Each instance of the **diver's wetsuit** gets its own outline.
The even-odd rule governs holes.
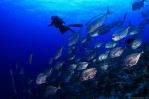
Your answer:
[[[60,32],[63,34],[68,30],[72,31],[73,33],[77,33],[76,32],[67,26],[66,26],[64,21],[57,16],[51,16],[51,20],[52,20],[51,24],[47,25],[50,26],[54,25],[56,28],[59,28]],[[84,25],[77,24],[79,25],[81,25],[77,27],[81,27]],[[72,26],[71,24],[70,26]],[[76,28],[77,26],[76,24]]]

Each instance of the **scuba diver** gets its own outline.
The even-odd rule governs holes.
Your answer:
[[[51,18],[52,22],[47,26],[50,27],[48,26],[53,26],[54,25],[57,29],[58,27],[60,31],[63,35],[67,30],[73,31],[71,32],[76,33],[75,31],[70,28],[71,27],[83,27],[83,25],[81,24],[71,24],[68,26],[66,26],[64,21],[60,18],[57,16],[51,16]]]

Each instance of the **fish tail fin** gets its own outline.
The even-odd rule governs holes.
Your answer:
[[[111,14],[111,10],[110,12],[108,5],[107,7],[107,15]]]

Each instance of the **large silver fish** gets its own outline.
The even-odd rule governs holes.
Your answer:
[[[128,27],[121,28],[115,31],[113,35],[112,36],[112,40],[114,41],[118,41],[127,36],[130,28],[130,26],[126,26]]]
[[[138,39],[136,39],[132,42],[131,47],[131,49],[135,50],[136,49],[140,46],[141,46],[142,42],[142,38]]]
[[[81,81],[85,81],[91,79],[93,79],[97,72],[97,69],[95,68],[90,68],[85,70],[84,70],[81,75],[80,79]]]
[[[141,53],[133,53],[127,56],[124,60],[122,65],[125,67],[130,67],[137,64],[138,61],[140,57],[143,52],[139,52]]]
[[[107,17],[108,14],[109,16],[110,12],[108,6],[107,9],[107,13],[96,17],[92,19],[94,20],[90,21],[89,25],[88,23],[87,26],[87,33],[92,33],[93,32],[98,28],[103,25]]]
[[[71,46],[77,43],[80,36],[79,32],[78,34],[77,32],[76,35],[72,38],[74,39],[71,39],[68,45],[69,46]]]
[[[61,56],[63,48],[63,45],[58,51],[55,57],[55,59],[57,59]]]
[[[124,50],[124,48],[122,47],[115,47],[117,48],[113,48],[110,52],[109,54],[110,58],[120,57]]]

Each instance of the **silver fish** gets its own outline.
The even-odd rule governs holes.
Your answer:
[[[125,58],[123,62],[123,66],[128,67],[132,67],[130,66],[136,65],[140,57],[143,52],[139,52],[141,53],[133,53],[129,55]]]
[[[138,26],[131,26],[129,30],[129,31],[128,35],[132,36],[137,35],[141,33],[141,28]]]
[[[57,90],[61,88],[60,87],[56,88],[58,87],[51,86],[47,86],[45,92],[44,93],[44,97],[47,97],[52,95],[52,96],[56,95]]]
[[[110,50],[106,50],[105,53],[109,54],[110,52]]]
[[[57,59],[61,56],[63,48],[63,45],[58,51],[55,57],[55,59]]]
[[[108,58],[108,54],[106,53],[102,53],[104,54],[99,55],[98,60],[101,61],[102,61]]]
[[[61,79],[62,84],[63,83],[65,83],[69,82],[69,81],[71,77],[72,76],[63,76]]]
[[[96,53],[97,54],[95,50],[89,50],[86,52],[86,56],[87,60],[91,60],[96,57]]]
[[[76,44],[80,36],[79,34],[75,34],[77,35],[75,36],[74,37],[69,43],[68,46],[72,46],[72,45]]]
[[[76,64],[72,64],[68,66],[68,70],[72,70],[76,69],[77,65]]]
[[[32,60],[33,54],[31,54],[29,58],[29,64],[31,65],[32,64]]]
[[[87,62],[78,62],[77,65],[77,70],[81,70],[86,69],[89,63]]]
[[[102,42],[98,42],[94,44],[94,49],[100,48],[102,44]]]
[[[40,73],[39,75],[38,73],[36,80],[36,84],[41,84],[46,83],[47,78],[48,76],[44,73]]]
[[[92,33],[93,32],[98,28],[103,25],[107,17],[108,14],[109,16],[110,12],[108,6],[107,9],[107,13],[97,17],[92,20],[87,26],[87,33]]]
[[[136,49],[140,46],[141,46],[142,42],[142,38],[140,39],[135,39],[132,43],[131,45],[131,49],[135,50]]]
[[[13,72],[10,68],[9,70],[10,72],[12,85],[13,89],[13,93],[16,94],[17,94],[17,91],[15,85],[13,74]]]
[[[67,57],[69,61],[75,59],[76,55],[75,54],[71,55],[73,54],[70,55]]]
[[[96,30],[91,33],[89,33],[89,36],[93,38],[99,36],[99,32],[100,31]]]
[[[103,69],[105,71],[108,69],[109,65],[104,65],[100,67],[102,68],[100,69]]]
[[[113,48],[119,43],[117,42],[111,41],[113,42],[110,42],[106,43],[105,48]]]
[[[113,48],[110,52],[109,54],[110,58],[120,57],[124,50],[124,48],[122,47],[115,47],[117,48]]]
[[[54,66],[53,68],[56,69],[56,70],[61,68],[64,63],[63,61],[59,61],[61,62],[57,62]]]
[[[85,70],[84,70],[81,75],[80,79],[81,81],[85,81],[91,79],[93,79],[97,72],[97,69],[95,68],[90,68]]]
[[[115,32],[112,36],[112,40],[114,41],[118,41],[127,36],[130,28],[130,26],[126,26],[128,27],[121,28],[116,31]]]
[[[47,69],[45,72],[45,73],[49,78],[53,72],[53,71],[52,67],[51,69]]]

